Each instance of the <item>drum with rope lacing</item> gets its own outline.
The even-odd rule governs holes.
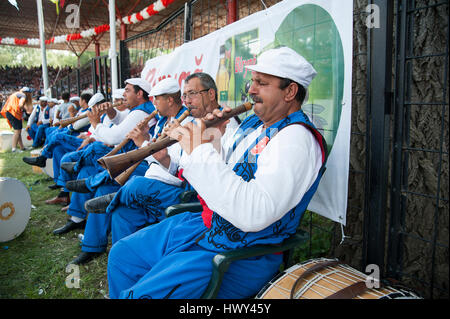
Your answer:
[[[318,259],[313,259],[293,266],[281,273],[273,279],[260,291],[256,297],[258,299],[420,299],[422,298],[402,287],[380,286],[380,288],[373,288],[367,282],[368,276],[349,266],[342,263],[335,259],[329,259],[322,258]]]

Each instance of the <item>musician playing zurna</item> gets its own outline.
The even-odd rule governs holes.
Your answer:
[[[114,192],[119,190],[120,185],[113,180],[106,178],[101,180],[101,176],[92,177],[100,181],[102,185],[97,185],[95,193],[96,198],[89,200],[85,205],[85,209],[89,212],[86,222],[84,237],[80,255],[71,263],[80,264],[85,263],[105,252],[108,244],[108,237],[111,227],[111,214],[91,214],[94,212],[91,208],[99,205],[109,196],[99,196],[109,192]],[[175,79],[165,79],[154,86],[150,92],[150,96],[154,96],[154,101],[159,115],[159,119],[154,130],[153,141],[162,133],[163,126],[174,117],[178,118],[188,116],[188,109],[182,105],[180,90],[178,83]],[[143,121],[127,134],[127,138],[131,140],[138,147],[148,144],[151,137],[149,133],[147,122]],[[141,171],[131,177],[130,182],[140,179],[144,172]],[[87,178],[87,184],[91,185],[95,182]],[[145,184],[139,183],[140,187],[147,187]],[[155,159],[153,159],[153,165],[158,165]],[[148,169],[148,163],[142,164]],[[110,177],[106,170],[105,172],[107,177]],[[165,174],[160,172],[161,175]]]
[[[131,234],[146,225],[161,221],[165,217],[164,211],[168,206],[180,203],[180,196],[184,191],[192,189],[188,183],[178,178],[178,163],[182,152],[181,148],[177,143],[150,156],[147,160],[150,166],[144,176],[136,176],[129,180],[114,197],[107,208],[107,214],[112,216],[111,226],[113,243],[122,238]],[[183,98],[193,117],[199,118],[219,107],[217,100],[217,91],[215,83],[211,76],[205,73],[193,73],[185,81]],[[177,81],[170,79],[165,79],[157,84],[152,91],[154,95],[157,106],[159,112],[173,118],[178,118],[182,112],[180,99],[181,93]],[[233,131],[238,125],[235,119],[232,119],[232,123],[228,124],[228,130]],[[182,123],[188,123],[192,118],[187,118]],[[164,93],[176,90],[179,91],[171,94]],[[96,205],[99,210],[106,206]],[[173,121],[169,119],[167,123]]]
[[[126,134],[138,123],[156,110],[150,100],[148,94],[151,89],[150,84],[145,80],[138,78],[132,78],[125,81],[126,85],[124,95],[127,104],[130,111],[123,121],[118,124],[110,127],[101,122],[101,112],[96,108],[92,108],[88,113],[88,118],[94,130],[94,134],[99,141],[90,144],[86,147],[74,168],[76,174],[76,180],[82,180],[103,170],[103,168],[97,164],[96,159],[104,155],[112,149],[111,145],[119,144],[124,139]],[[84,207],[84,203],[95,196],[96,190],[88,190],[88,192],[79,192],[67,185],[70,181],[66,183],[66,189],[73,192],[67,212],[70,218],[65,225],[54,230],[53,234],[58,235],[66,233],[74,229],[84,228],[87,213]],[[147,124],[150,128],[154,127],[157,120],[153,119]],[[128,149],[133,149],[134,145],[130,145]],[[105,190],[109,194],[112,190]],[[108,106],[111,107],[111,103],[107,102]]]
[[[88,156],[93,150],[87,146],[92,143],[96,142],[98,138],[95,134],[93,129],[90,125],[88,132],[83,133],[77,136],[83,140],[79,147],[75,151],[66,153],[61,159],[59,174],[55,185],[49,186],[52,189],[64,187],[64,190],[68,195],[69,191],[66,187],[66,182],[77,178],[77,174],[72,171],[68,171],[67,167],[73,168],[77,162],[83,157]],[[110,127],[113,125],[119,125],[130,111],[127,107],[127,105],[124,101],[124,89],[113,90],[112,97],[114,100],[117,107],[104,109],[103,104],[96,104],[95,107],[102,110],[103,114],[101,118],[102,123]],[[68,205],[61,210],[67,211]],[[100,141],[99,141],[100,145],[104,144]]]
[[[261,244],[278,244],[295,233],[301,217],[318,186],[325,160],[326,145],[323,138],[301,109],[308,86],[317,73],[314,69],[301,55],[286,47],[266,51],[259,56],[257,65],[246,67],[252,71],[252,84],[249,91],[254,102],[254,114],[246,118],[235,133],[224,143],[217,143],[217,134],[206,134],[203,119],[181,127],[175,120],[165,131],[169,136],[178,140],[184,152],[180,160],[183,175],[203,199],[208,208],[201,213],[186,212],[163,220],[120,240],[113,245],[109,255],[108,266],[109,294],[111,298],[200,298],[208,283],[212,272],[212,258],[219,252]],[[272,254],[233,262],[225,275],[218,298],[247,298],[257,293],[266,282],[270,280],[277,271],[282,261],[282,254]],[[206,119],[225,116],[228,108],[222,112],[217,110],[208,115]],[[223,133],[225,122],[215,128]]]
[[[48,128],[46,140],[46,143],[39,156],[35,157],[23,157],[23,161],[28,164],[45,168],[47,159],[52,158],[53,160],[53,178],[56,183],[59,175],[60,163],[62,156],[68,152],[76,150],[81,144],[83,140],[77,137],[80,132],[88,130],[89,122],[84,121],[84,119],[80,119],[72,124],[68,127],[60,129],[55,127],[50,132],[50,128]],[[81,107],[78,113],[78,115],[85,113],[90,105],[92,106],[105,100],[102,94],[98,93],[93,96],[88,93],[83,93],[80,102]],[[61,192],[54,198],[46,201],[47,204],[68,204],[69,200],[68,192]]]

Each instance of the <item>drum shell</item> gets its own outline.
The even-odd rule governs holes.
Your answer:
[[[0,177],[0,242],[4,242],[12,240],[22,234],[26,227],[30,218],[31,208],[31,200],[30,195],[25,185],[19,180],[12,178]]]
[[[300,281],[295,290],[294,299],[324,299],[358,282],[366,282],[368,276],[345,264],[337,264],[313,272]],[[321,259],[313,259],[293,266],[281,273],[273,279],[260,291],[256,297],[258,299],[289,299],[292,288],[296,280],[309,268],[321,262],[332,261],[329,259],[319,258]],[[382,286],[379,288],[368,288],[363,292],[354,297],[354,299],[422,299],[415,294],[402,288],[387,286]]]

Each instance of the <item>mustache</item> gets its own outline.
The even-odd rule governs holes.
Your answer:
[[[253,102],[258,103],[262,103],[263,101],[261,97],[260,99],[260,97],[256,95],[251,94],[249,95],[250,97],[253,101]]]

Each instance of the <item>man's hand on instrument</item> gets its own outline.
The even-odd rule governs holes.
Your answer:
[[[83,148],[87,145],[95,141],[95,138],[89,137],[85,138],[84,138],[83,142],[81,144],[77,149],[77,151],[81,150]]]
[[[98,110],[99,109],[94,107],[87,111],[87,115],[93,128],[95,129],[97,125],[98,124],[102,121],[100,119],[101,115],[101,112]]]
[[[179,122],[176,118],[173,122],[168,124],[164,130],[165,134],[170,137],[177,140],[182,148],[187,154],[191,154],[194,149],[201,144],[208,143],[212,142],[211,136],[208,132],[204,123],[201,119],[196,119],[195,122],[190,122],[183,126],[181,126]]]
[[[231,112],[232,109],[228,107],[224,107],[222,110],[222,111],[218,109],[213,110],[213,112],[212,113],[208,113],[203,119],[204,120],[213,120],[216,118],[222,118],[223,114],[226,113]],[[229,120],[228,120],[213,126],[218,129],[222,136],[225,133],[226,127],[229,122]]]
[[[139,147],[146,141],[150,140],[150,136],[147,128],[141,129],[139,127],[135,127],[134,129],[129,132],[126,136],[126,137],[130,139]]]
[[[111,108],[112,104],[109,102],[104,102],[106,103],[102,103],[94,106],[94,108],[98,109],[99,112],[103,112],[110,108]]]

